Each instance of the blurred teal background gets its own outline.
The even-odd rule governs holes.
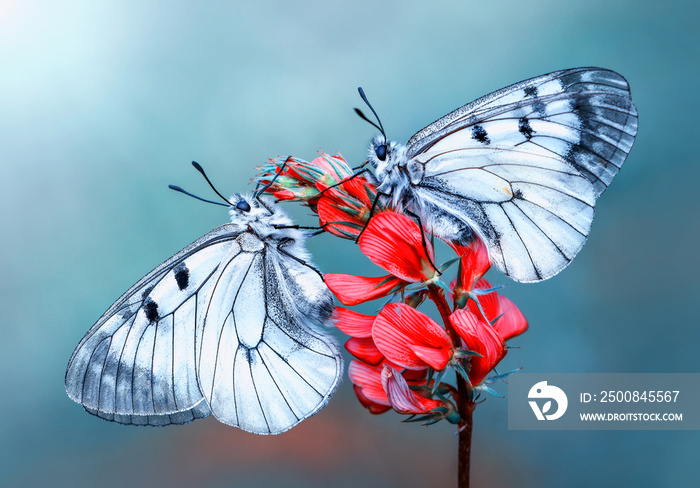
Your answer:
[[[698,2],[507,0],[479,1],[276,1],[238,2],[124,1],[120,2],[0,0],[0,196],[2,209],[0,383],[0,486],[340,486],[455,486],[456,438],[452,425],[404,425],[394,413],[373,418],[359,406],[346,379],[327,408],[288,433],[270,438],[254,436],[207,419],[186,426],[161,429],[125,427],[93,418],[66,397],[63,384],[65,366],[76,343],[113,300],[151,268],[227,218],[225,210],[202,204],[166,189],[170,182],[207,196],[206,185],[188,163],[195,158],[224,192],[245,190],[257,164],[280,154],[312,159],[319,150],[338,151],[354,164],[362,162],[374,129],[355,116],[351,108],[362,105],[355,88],[363,85],[392,139],[404,141],[428,123],[472,99],[519,80],[561,68],[592,65],[614,69],[628,78],[640,116],[639,136],[624,169],[599,203],[589,242],[568,269],[541,285],[510,284],[504,293],[516,302],[530,321],[531,331],[515,341],[502,369],[522,366],[526,372],[698,372],[698,220],[700,39]],[[507,430],[507,401],[491,397],[475,411],[472,483],[488,487],[696,486],[700,432],[525,432]],[[321,270],[379,274],[352,244],[322,235],[308,242]],[[301,208],[292,212],[300,223],[314,224]],[[492,282],[507,283],[505,276],[492,273]]]

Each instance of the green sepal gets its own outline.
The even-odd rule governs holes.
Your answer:
[[[463,365],[459,362],[455,362],[453,365],[454,368],[460,376],[462,376],[465,381],[470,384],[470,382],[467,371],[466,370]]]
[[[472,351],[464,349],[459,349],[457,350],[456,350],[453,356],[454,358],[461,359],[465,357],[477,356],[478,357],[484,357],[481,354],[474,351]]]
[[[481,391],[483,391],[497,397],[501,398],[505,398],[506,397],[502,395],[497,392],[485,384],[482,384],[477,387],[476,388]]]
[[[438,267],[438,271],[442,273],[443,272],[448,269],[451,265],[458,261],[461,261],[459,257],[455,258],[447,261]]]
[[[443,369],[442,371],[438,372],[432,390],[431,388],[431,393],[435,395],[436,390],[442,379],[445,375],[447,370]]]
[[[422,422],[424,421],[433,419],[435,417],[432,415],[426,414],[416,418],[415,414],[408,419],[401,421],[406,423],[413,422]]]

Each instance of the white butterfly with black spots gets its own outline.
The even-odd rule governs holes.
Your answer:
[[[117,300],[80,341],[68,364],[65,381],[68,395],[93,415],[124,424],[160,426],[185,423],[213,414],[221,422],[258,434],[276,434],[286,431],[324,407],[341,379],[343,358],[333,340],[316,328],[328,324],[333,310],[333,298],[318,272],[310,265],[303,234],[277,206],[249,195],[233,195],[230,200],[231,222],[208,233],[154,269]]]
[[[370,146],[368,159],[374,167],[382,199],[418,217],[429,233],[458,244],[468,244],[477,235],[486,243],[492,263],[517,282],[534,282],[552,277],[569,264],[585,243],[592,223],[596,199],[605,191],[622,166],[633,144],[637,130],[637,111],[631,100],[628,83],[622,76],[612,71],[598,68],[576,68],[551,73],[520,82],[480,98],[448,114],[412,136],[406,146],[387,140],[384,134],[375,137]]]

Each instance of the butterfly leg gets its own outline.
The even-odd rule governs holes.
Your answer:
[[[322,195],[327,191],[340,185],[346,182],[351,180],[356,177],[369,171],[369,169],[365,168],[360,171],[347,178],[344,179],[337,183],[330,186],[326,188],[320,192],[320,195]]]
[[[379,201],[380,196],[389,196],[391,195],[378,192],[371,206],[369,216],[363,227],[354,242],[358,243],[361,236],[366,229],[370,221],[374,214],[377,205]]]
[[[289,225],[281,225],[277,226],[273,226],[277,229],[292,229],[311,230],[315,231],[306,235],[306,237],[313,237],[321,234],[325,232],[325,230],[323,227],[315,226],[311,226]]]
[[[436,266],[430,256],[427,246],[427,242],[423,225],[419,215],[409,210],[404,210],[405,214],[415,219],[419,226],[421,233],[421,237],[423,248],[425,252],[427,258],[430,264],[437,273],[441,276],[441,273]]]
[[[356,167],[353,167],[352,170],[355,171],[362,169],[370,162],[368,161],[366,161],[360,165]]]
[[[288,242],[283,241],[278,244],[277,249],[278,251],[286,256],[291,258],[303,265],[309,268],[318,274],[322,281],[325,282],[324,276],[318,269],[301,259],[295,256],[283,249],[283,246]]]
[[[262,203],[259,198],[266,190],[272,186],[277,178],[283,171],[289,161],[294,157],[288,156],[285,161],[276,173],[269,183],[265,185],[265,186],[258,190],[256,185],[256,189],[255,198],[261,203]]]
[[[319,226],[310,226],[290,225],[276,225],[278,226],[273,226],[277,229],[295,229],[314,230],[323,230],[323,228]]]

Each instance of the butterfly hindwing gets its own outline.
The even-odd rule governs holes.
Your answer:
[[[257,434],[276,434],[287,430],[315,413],[326,404],[338,383],[342,370],[342,360],[336,347],[330,339],[314,331],[312,327],[326,321],[332,309],[332,298],[319,276],[298,258],[293,258],[279,248],[262,242],[251,234],[241,235],[242,252],[233,259],[223,264],[221,278],[212,292],[209,308],[203,323],[202,340],[197,369],[203,393],[218,420]]]
[[[406,169],[412,185],[415,205],[431,224],[437,235],[456,241],[468,241],[474,232],[487,242],[492,262],[515,280],[527,282],[545,279],[557,273],[569,263],[585,243],[594,214],[595,199],[605,190],[619,170],[632,146],[637,127],[636,109],[631,101],[626,80],[614,72],[595,68],[581,68],[552,73],[521,82],[481,98],[445,116],[414,135],[408,143]]]

